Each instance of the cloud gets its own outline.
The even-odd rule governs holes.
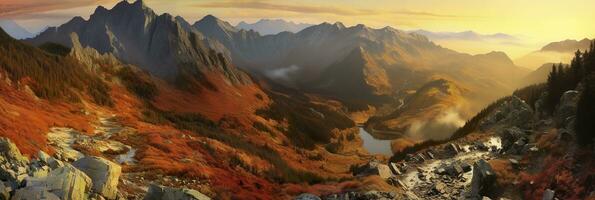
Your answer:
[[[419,11],[402,10],[396,11],[377,10],[369,9],[357,9],[345,7],[321,6],[291,4],[276,3],[259,0],[252,0],[248,1],[221,1],[195,4],[196,7],[211,8],[225,8],[248,9],[273,10],[274,11],[285,11],[310,14],[330,14],[344,16],[359,16],[368,15],[391,14],[415,16],[432,17],[445,17],[452,18],[461,16]]]
[[[0,18],[29,18],[33,15],[39,15],[39,13],[57,10],[60,10],[73,8],[95,5],[102,3],[115,1],[113,0],[54,0],[50,1],[42,0],[4,0],[0,2]]]
[[[406,133],[409,137],[414,138],[420,140],[425,140],[432,139],[436,140],[445,139],[451,136],[454,131],[461,127],[465,124],[465,120],[460,116],[459,111],[454,108],[452,108],[445,111],[440,114],[434,119],[426,121],[416,121],[412,122]]]

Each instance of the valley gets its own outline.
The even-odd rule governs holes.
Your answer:
[[[108,3],[93,2],[89,15],[68,17],[67,21],[33,35],[13,21],[0,19],[0,180],[0,199],[120,200],[124,199],[165,200],[208,199],[378,200],[385,199],[502,199],[595,199],[594,125],[595,101],[595,41],[588,39],[553,42],[514,61],[503,51],[496,50],[473,55],[436,44],[433,40],[471,38],[474,42],[515,41],[521,39],[504,33],[484,34],[473,32],[433,32],[420,29],[415,31],[383,26],[336,22],[304,23],[283,20],[243,18],[250,12],[224,12],[222,17],[195,11],[201,18],[186,18],[176,13],[163,12],[163,2],[137,0]],[[282,6],[269,2],[242,2],[240,9],[232,1],[200,2],[187,7],[216,11],[228,9],[258,10],[274,8],[291,12],[304,9],[311,15],[333,13],[322,8]],[[397,15],[451,18],[455,16],[398,10]],[[367,11],[330,9],[343,17]]]

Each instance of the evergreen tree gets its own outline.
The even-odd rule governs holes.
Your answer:
[[[584,82],[584,90],[578,103],[577,107],[576,123],[576,127],[578,143],[582,145],[587,145],[592,143],[595,135],[595,74],[592,74],[586,78]]]

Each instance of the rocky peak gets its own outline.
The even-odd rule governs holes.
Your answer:
[[[229,32],[237,32],[238,30],[230,24],[228,22],[221,20],[214,16],[209,14],[198,21],[193,25],[194,27],[199,29],[200,30],[220,31]]]

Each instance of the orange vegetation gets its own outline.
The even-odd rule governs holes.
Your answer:
[[[159,90],[159,95],[154,100],[154,105],[158,108],[162,110],[172,111],[185,113],[189,112],[202,114],[212,120],[217,121],[226,115],[230,115],[236,117],[243,117],[247,115],[251,115],[257,109],[267,105],[270,101],[265,93],[256,84],[238,86],[232,85],[224,80],[221,75],[214,72],[208,72],[205,77],[214,85],[217,87],[216,91],[204,89],[193,94],[175,88],[162,82],[158,84]]]

